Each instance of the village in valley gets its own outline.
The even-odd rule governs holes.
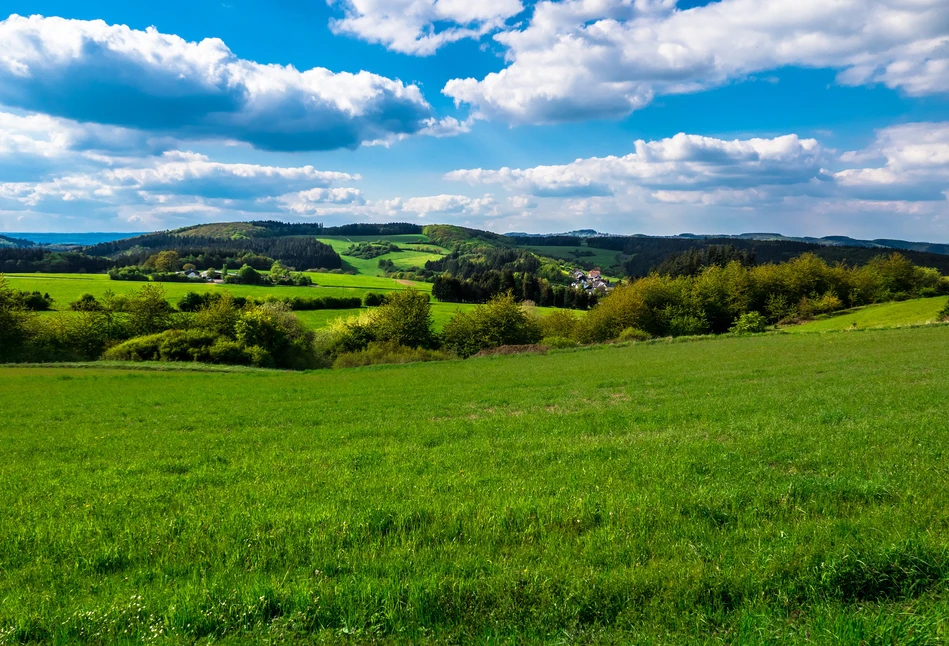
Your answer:
[[[599,269],[594,269],[587,273],[580,269],[576,269],[572,273],[573,282],[571,283],[571,287],[589,292],[593,292],[606,293],[612,290],[614,286],[609,280],[603,278]]]

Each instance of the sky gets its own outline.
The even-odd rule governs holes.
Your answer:
[[[3,0],[0,4],[0,232],[148,231],[235,220],[447,223],[506,232],[560,232],[583,228],[630,234],[777,232],[787,235],[842,235],[949,242],[949,0],[346,0],[166,0],[150,3],[109,0]]]

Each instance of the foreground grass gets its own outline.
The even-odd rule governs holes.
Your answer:
[[[881,303],[827,316],[807,323],[786,328],[787,332],[825,332],[846,330],[923,325],[936,322],[939,313],[949,301],[949,297],[943,297],[916,299],[900,302]]]
[[[827,335],[773,335],[669,344],[660,343],[442,363],[310,373],[169,373],[103,369],[2,368],[0,384],[0,641],[101,642],[379,641],[673,643],[945,643],[949,635],[949,491],[944,485],[949,448],[946,357],[949,335],[943,327]]]

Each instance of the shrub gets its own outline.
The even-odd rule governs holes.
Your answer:
[[[54,299],[47,294],[44,294],[38,291],[23,291],[21,290],[14,293],[16,298],[24,309],[31,311],[46,311],[50,310]]]
[[[269,354],[261,348],[256,346],[248,348],[235,341],[223,338],[218,338],[213,345],[208,348],[208,361],[212,363],[235,365],[252,365],[258,367],[273,367],[273,361]]]
[[[133,338],[111,348],[104,353],[103,358],[107,360],[132,361],[141,361],[158,360],[160,353],[160,346],[163,340],[164,333],[159,334],[143,336]]]
[[[383,364],[400,364],[418,362],[439,361],[451,359],[456,357],[447,352],[422,348],[411,348],[400,345],[393,341],[386,342],[372,342],[362,351],[342,353],[338,356],[333,364],[333,368],[345,368]]]
[[[319,363],[313,347],[314,333],[303,325],[285,303],[266,303],[259,306],[243,309],[235,325],[235,339],[247,348],[257,346],[271,356],[276,367],[295,369],[305,369],[317,367]]]
[[[943,309],[939,313],[940,320],[949,321],[949,302],[947,302]]]
[[[192,324],[195,328],[207,330],[223,337],[234,338],[237,321],[240,317],[241,303],[228,292],[224,292],[220,294],[209,294],[203,307],[197,312],[192,320]]]
[[[832,292],[828,291],[822,296],[815,299],[811,299],[810,304],[813,314],[822,314],[832,312],[843,308],[843,302]]]
[[[554,349],[573,348],[578,346],[578,343],[569,338],[553,336],[554,337],[545,337],[540,341],[540,345]]]
[[[196,312],[205,307],[206,307],[212,295],[209,293],[200,294],[195,292],[187,292],[177,303],[177,308],[183,312]]]
[[[639,342],[648,340],[653,337],[646,332],[637,328],[630,327],[623,330],[618,337],[618,340],[622,342]]]
[[[411,348],[429,348],[434,346],[435,338],[432,329],[433,319],[431,314],[430,295],[413,289],[407,289],[388,294],[384,303],[371,313],[372,326],[375,339],[379,341],[392,342]]]
[[[364,259],[373,259],[391,253],[399,252],[402,250],[394,243],[382,241],[376,242],[362,242],[350,245],[343,253],[343,255]]]
[[[101,311],[103,308],[102,304],[98,302],[94,295],[87,293],[82,293],[77,301],[72,302],[69,306],[72,311]]]
[[[768,319],[760,313],[756,312],[750,312],[742,315],[733,325],[729,331],[735,334],[748,334],[761,333],[766,331],[769,324]]]
[[[507,345],[525,345],[538,343],[542,337],[540,326],[530,317],[524,311],[514,299],[513,294],[509,292],[492,299],[489,303],[477,307],[468,313],[458,311],[446,326],[442,335],[445,347],[461,357],[468,357],[482,350]]]
[[[16,298],[13,290],[8,287],[4,276],[0,273],[0,362],[16,360],[22,351],[22,345],[27,335],[27,324],[31,316],[22,306]]]
[[[151,274],[151,280],[158,282],[190,282],[193,280],[185,275],[171,272],[156,272]]]
[[[172,328],[172,308],[166,299],[164,289],[159,285],[145,285],[136,293],[128,297],[126,308],[132,333],[137,336],[154,334]]]
[[[308,298],[304,297],[294,297],[284,300],[294,311],[336,309],[350,309],[359,308],[362,303],[361,299],[357,297],[335,297],[329,296],[325,297]]]
[[[143,361],[210,361],[211,357],[209,350],[214,345],[218,338],[214,333],[201,330],[169,330],[161,333],[133,338],[106,351],[103,357],[110,360]]]
[[[150,280],[148,273],[144,270],[138,267],[131,266],[129,267],[112,269],[107,272],[110,280],[137,281],[146,282]]]
[[[363,296],[362,305],[366,307],[377,307],[382,305],[385,303],[386,295],[381,293],[368,292]]]
[[[249,265],[245,264],[233,274],[228,275],[227,282],[249,285],[259,285],[262,281],[262,277],[254,268]]]
[[[577,316],[571,312],[566,310],[558,310],[540,318],[538,322],[543,337],[574,339],[577,330],[579,321]]]

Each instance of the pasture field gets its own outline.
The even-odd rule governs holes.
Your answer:
[[[942,327],[818,335],[775,334],[673,343],[663,342],[462,361],[293,374],[266,371],[160,372],[110,366],[79,368],[2,367],[0,375],[0,642],[311,643],[585,643],[938,644],[949,640],[949,418],[946,414],[948,333]]]
[[[608,269],[617,263],[618,252],[614,251],[583,246],[578,247],[564,246],[526,246],[522,248],[544,255],[577,263],[599,265],[604,273],[610,273]],[[583,255],[578,257],[572,252],[593,253],[589,256]]]
[[[341,236],[319,237],[320,241],[330,245],[340,256],[343,261],[344,269],[355,270],[361,275],[370,276],[375,276],[379,274],[378,262],[382,259],[390,260],[400,269],[407,269],[411,267],[423,267],[428,260],[436,260],[449,251],[428,242],[427,236],[420,234],[405,234],[403,235],[373,236]],[[385,241],[396,243],[405,250],[387,254],[371,259],[354,258],[343,253],[354,243]],[[418,249],[429,248],[440,250],[438,254],[427,253]]]
[[[432,283],[409,281],[400,282],[389,278],[372,276],[320,273],[308,273],[318,287],[271,287],[194,283],[160,283],[164,288],[169,302],[174,304],[189,291],[201,293],[227,290],[238,296],[253,296],[258,298],[291,296],[317,297],[326,296],[363,297],[366,292],[382,293],[410,288],[431,293]],[[132,281],[112,281],[104,274],[6,274],[7,281],[11,288],[48,293],[54,298],[53,310],[68,311],[69,303],[78,299],[81,294],[87,292],[99,298],[109,289],[120,295],[138,291],[144,284],[155,284]],[[312,329],[324,328],[329,321],[366,311],[361,309],[299,311],[294,313]],[[470,304],[444,303],[433,300],[431,304],[435,328],[440,331],[457,310],[468,311],[476,307]],[[539,316],[552,312],[557,308],[533,308]],[[579,317],[585,312],[576,311]]]
[[[938,297],[877,304],[826,316],[806,323],[785,328],[789,332],[825,332],[846,330],[923,325],[936,322],[940,311],[945,307],[949,297]]]
[[[205,293],[226,290],[237,296],[264,298],[271,294],[278,297],[291,296],[319,297],[324,296],[361,297],[368,292],[381,292],[399,290],[408,287],[395,280],[385,278],[336,274],[310,273],[309,275],[317,285],[308,287],[232,285],[201,283],[185,283],[165,282],[159,283],[164,289],[169,301],[174,304],[187,292]],[[91,293],[99,299],[108,289],[120,295],[138,291],[144,284],[157,284],[132,281],[113,281],[105,274],[6,274],[7,281],[10,288],[48,293],[55,299],[53,306],[55,310],[67,310],[70,302],[77,300],[82,293]],[[412,286],[423,291],[431,291],[431,284],[413,282]]]

